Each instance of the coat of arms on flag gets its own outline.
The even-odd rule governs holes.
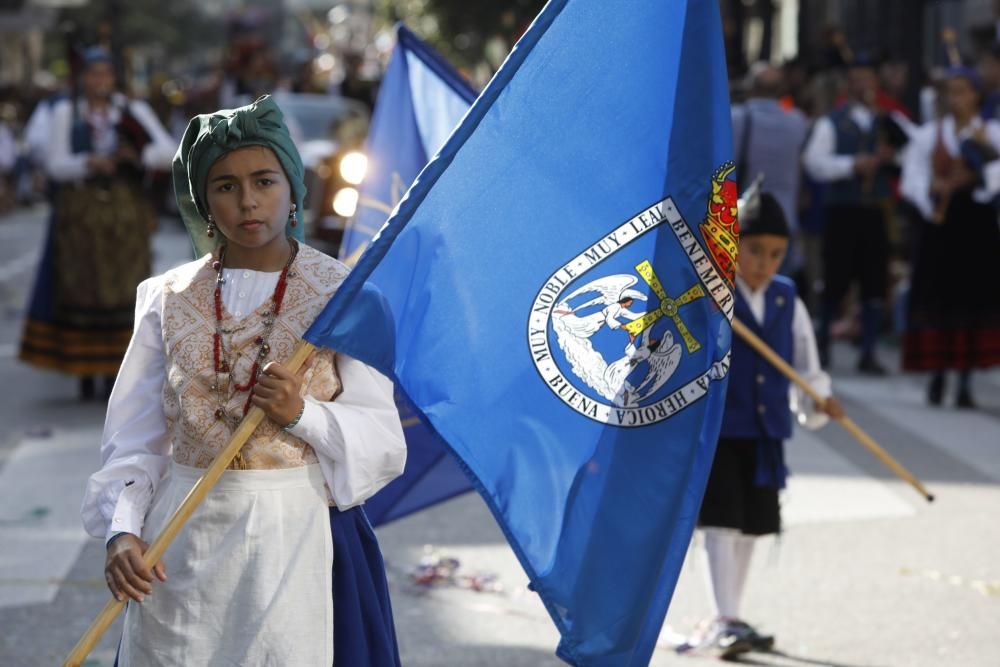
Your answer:
[[[703,347],[685,322],[685,306],[709,297],[728,320],[734,307],[731,270],[735,253],[736,229],[735,218],[723,223],[720,214],[735,205],[735,189],[728,187],[732,166],[729,162],[717,171],[702,230],[715,255],[708,255],[670,196],[643,210],[595,242],[554,272],[541,288],[533,302],[528,322],[528,342],[534,364],[544,382],[566,405],[585,416],[606,424],[623,427],[645,426],[667,419],[707,394],[709,383],[727,376],[728,356],[691,376],[674,379],[684,357]],[[674,240],[698,278],[697,283],[674,285],[662,281],[654,260],[632,251],[632,242],[664,225],[673,233],[662,236]],[[624,262],[629,266],[628,272],[616,268]]]

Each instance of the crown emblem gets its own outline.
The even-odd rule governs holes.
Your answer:
[[[712,188],[708,203],[706,217],[700,228],[711,257],[725,280],[729,283],[730,287],[734,285],[739,229],[737,212],[738,192],[737,183],[728,177],[735,171],[735,165],[731,162],[726,162],[716,171],[712,178]]]

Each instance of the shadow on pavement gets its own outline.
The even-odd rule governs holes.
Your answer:
[[[411,650],[402,662],[407,667],[440,667],[448,665],[456,665],[482,667],[558,667],[565,664],[554,655],[554,650],[548,651],[526,647],[495,645],[447,645],[443,643],[436,647],[440,650],[429,651],[415,656]]]
[[[757,665],[767,667],[792,667],[805,666],[828,667],[877,667],[872,665],[856,665],[820,659],[802,657],[793,655],[777,650],[764,654],[752,654],[753,658],[745,654],[730,661],[738,664]],[[768,661],[767,656],[773,658]]]

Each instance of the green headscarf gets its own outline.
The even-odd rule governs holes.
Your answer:
[[[196,116],[189,122],[173,162],[173,179],[178,208],[198,256],[206,254],[214,250],[221,241],[221,233],[210,239],[207,234],[208,209],[205,197],[208,173],[213,164],[226,153],[241,147],[257,145],[270,148],[277,157],[290,183],[292,201],[301,216],[305,193],[304,170],[301,158],[284,123],[282,111],[268,94],[248,106]],[[302,224],[293,228],[290,224],[286,228],[288,236],[302,241]]]

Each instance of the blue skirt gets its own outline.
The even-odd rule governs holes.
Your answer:
[[[361,506],[343,511],[330,507],[330,519],[334,550],[333,581],[334,619],[334,667],[401,667],[383,559],[373,530]],[[117,655],[114,667],[118,667]]]
[[[361,506],[344,511],[331,507],[330,516],[334,548],[333,585],[335,666],[340,667],[399,667],[400,661],[383,559],[373,529]]]

